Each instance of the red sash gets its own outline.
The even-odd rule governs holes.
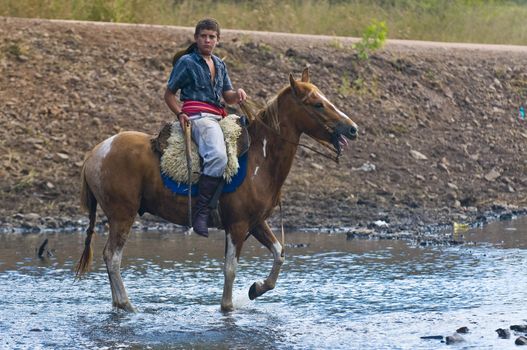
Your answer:
[[[183,102],[182,111],[189,116],[196,115],[200,113],[200,112],[207,113],[215,114],[224,117],[227,115],[224,108],[221,108],[211,104],[205,102],[199,101],[188,100]]]

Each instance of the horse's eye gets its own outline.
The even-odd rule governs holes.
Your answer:
[[[315,108],[320,108],[320,109],[324,108],[324,105],[320,102],[318,102],[313,105]]]

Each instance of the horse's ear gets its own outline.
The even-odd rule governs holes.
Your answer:
[[[295,95],[298,95],[298,92],[297,83],[293,77],[292,73],[290,73],[289,76],[290,83],[292,90]]]
[[[308,67],[305,67],[302,73],[302,76],[301,81],[304,82],[309,82],[309,71]]]

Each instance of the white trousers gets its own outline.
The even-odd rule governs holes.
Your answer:
[[[222,177],[224,173],[227,163],[227,158],[226,147],[222,130],[219,124],[222,116],[216,116],[212,114],[203,114],[199,115],[193,116],[190,117],[192,128],[192,137],[194,141],[198,146],[198,152],[203,160],[203,165],[202,174],[213,177]]]

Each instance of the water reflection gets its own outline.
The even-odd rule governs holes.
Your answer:
[[[465,233],[465,239],[478,242],[474,245],[451,247],[420,247],[404,241],[349,241],[341,234],[289,234],[285,237],[292,247],[286,249],[286,261],[276,289],[256,301],[248,301],[247,290],[253,282],[266,276],[272,265],[271,254],[253,239],[248,240],[240,260],[234,294],[235,312],[223,315],[219,309],[223,279],[223,235],[216,233],[208,239],[177,233],[133,233],[127,243],[123,260],[123,277],[132,301],[141,312],[133,314],[112,311],[110,290],[101,256],[106,237],[97,235],[94,243],[95,259],[92,271],[85,280],[73,283],[73,265],[80,255],[84,239],[84,234],[0,235],[0,348],[180,348],[227,349],[240,348],[283,349],[324,348],[338,349],[359,348],[369,349],[390,348],[427,349],[440,346],[439,341],[421,340],[424,335],[450,335],[457,327],[468,326],[471,330],[463,346],[476,348],[513,346],[513,340],[498,340],[493,329],[525,321],[524,297],[526,254],[525,221],[499,223]],[[46,237],[54,255],[41,260],[36,256],[36,250]]]

